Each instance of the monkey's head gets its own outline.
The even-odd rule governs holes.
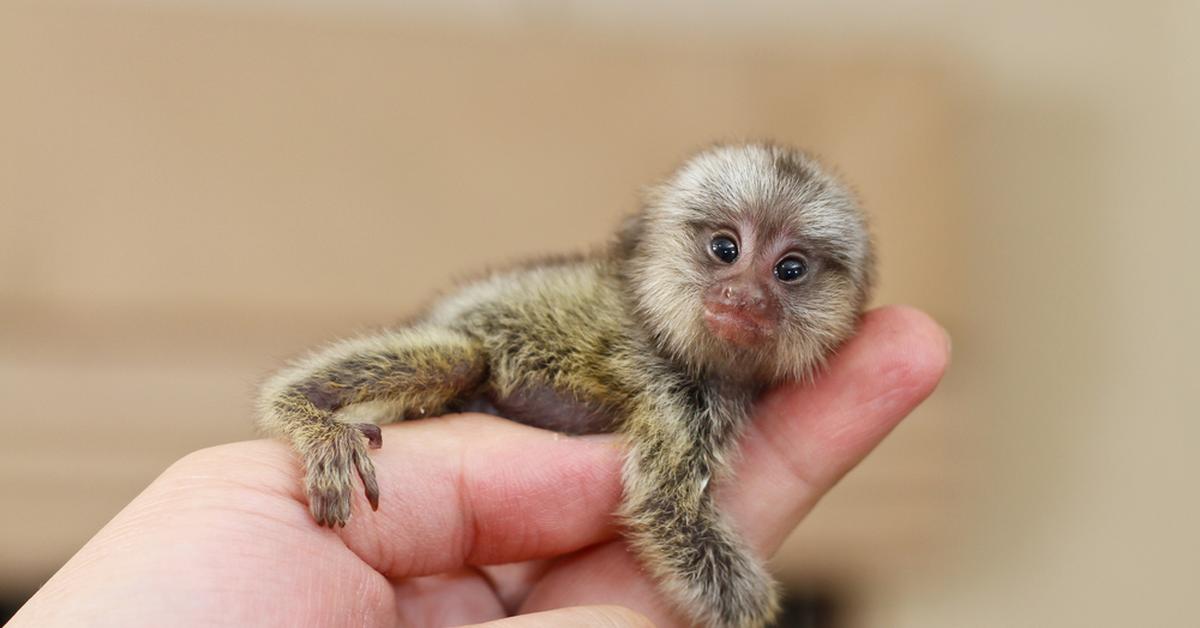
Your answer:
[[[771,144],[721,145],[696,154],[648,194],[642,210],[627,223],[618,240],[623,266],[632,288],[635,309],[648,330],[668,353],[692,367],[733,377],[768,382],[804,377],[852,332],[868,298],[873,274],[873,255],[864,215],[847,189],[806,154]]]

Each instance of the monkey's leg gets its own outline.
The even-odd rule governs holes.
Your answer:
[[[625,495],[621,513],[628,528],[632,549],[681,609],[700,625],[724,628],[764,627],[778,612],[776,584],[759,560],[720,517],[708,491],[711,477],[720,470],[720,450],[736,436],[738,419],[726,422],[709,408],[696,414],[680,410],[688,407],[688,401],[680,399],[676,404],[644,404],[630,415],[626,430],[632,446],[624,468]]]
[[[397,416],[435,414],[445,409],[446,405],[479,386],[486,374],[487,364],[481,347],[467,336],[444,329],[419,328],[392,332],[340,342],[293,364],[266,382],[260,400],[261,425],[268,431],[288,438],[303,459],[306,475],[306,489],[313,516],[320,525],[344,525],[349,518],[354,472],[361,477],[366,495],[373,509],[377,508],[379,493],[373,465],[367,454],[364,439],[375,449],[383,444],[378,426],[368,423],[349,424],[338,420],[334,414],[348,404],[383,400],[403,408]]]

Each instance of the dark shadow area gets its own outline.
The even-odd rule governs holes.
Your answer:
[[[32,592],[25,594],[19,594],[15,592],[4,592],[0,594],[0,625],[9,621],[16,612],[32,594]]]
[[[829,591],[801,589],[785,591],[782,612],[776,626],[780,628],[838,628],[843,625],[843,601]]]

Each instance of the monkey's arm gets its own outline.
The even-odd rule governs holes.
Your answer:
[[[306,489],[313,517],[322,525],[344,525],[349,518],[354,473],[359,474],[372,509],[378,506],[378,490],[373,465],[365,450],[364,436],[373,448],[381,445],[380,430],[373,424],[349,424],[338,420],[334,413],[350,404],[372,401],[386,401],[399,407],[392,416],[422,416],[442,412],[448,404],[478,386],[486,375],[487,365],[481,346],[463,334],[439,328],[413,328],[339,342],[297,362],[272,377],[263,388],[259,403],[260,423],[266,431],[288,438],[303,459],[306,475]]]
[[[701,624],[725,628],[763,627],[776,615],[778,602],[774,582],[759,561],[720,516],[714,506],[709,489],[710,479],[724,470],[723,455],[735,439],[750,403],[748,399],[723,397],[701,388],[682,390],[672,385],[640,401],[628,418],[625,431],[632,446],[624,468],[625,499],[621,508],[633,549],[678,605]]]

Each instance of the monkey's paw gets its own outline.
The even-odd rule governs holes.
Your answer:
[[[350,517],[355,473],[361,478],[365,494],[373,510],[378,510],[379,491],[373,463],[367,454],[368,445],[373,449],[383,445],[379,426],[365,423],[359,424],[335,423],[299,447],[306,466],[306,489],[311,513],[320,526],[344,526]]]

